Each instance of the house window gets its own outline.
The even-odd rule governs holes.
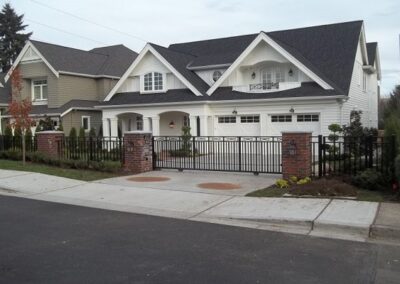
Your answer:
[[[366,92],[367,86],[367,76],[365,72],[363,72],[363,83],[362,81],[363,92]]]
[[[136,129],[141,131],[142,129],[143,131],[143,117],[141,116],[137,116],[136,119]]]
[[[297,115],[297,122],[318,122],[319,120],[319,115],[309,114],[305,114],[307,115]]]
[[[251,116],[242,116],[240,117],[241,121],[241,123],[258,123],[260,122],[260,118],[259,115],[253,115]]]
[[[164,81],[163,74],[158,72],[152,72],[145,74],[143,77],[143,90],[146,91],[162,91],[164,88]]]
[[[82,116],[82,126],[81,124],[82,128],[86,131],[89,131],[90,129],[90,116]]]
[[[221,71],[217,70],[218,71],[214,71],[213,74],[213,81],[216,82],[221,76],[222,75]]]
[[[236,117],[234,116],[222,116],[218,117],[218,123],[236,123]]]
[[[271,118],[271,122],[292,122],[292,116],[290,115],[272,115]]]
[[[48,96],[47,84],[47,80],[33,80],[32,83],[32,97],[33,101],[36,101],[47,100]]]

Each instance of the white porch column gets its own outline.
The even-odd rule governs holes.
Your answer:
[[[151,117],[152,121],[152,128],[153,136],[159,136],[160,134],[160,116],[159,115]]]
[[[208,136],[208,115],[203,115],[199,116],[200,118],[200,135],[203,136]]]
[[[102,127],[103,133],[103,137],[109,137],[110,135],[110,126],[109,119],[107,118],[103,118],[102,121]]]
[[[191,116],[193,115],[189,116],[190,123],[191,133],[192,136],[197,136],[197,116]]]
[[[150,122],[150,117],[143,117],[143,131],[147,131],[147,132],[151,131]]]
[[[115,118],[111,118],[109,119],[110,121],[110,130],[111,128],[110,136],[114,137],[118,137],[118,119],[116,116]]]

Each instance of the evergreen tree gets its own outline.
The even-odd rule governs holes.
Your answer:
[[[25,134],[25,138],[26,150],[29,152],[33,150],[33,144],[32,146],[33,137],[32,132],[30,128],[27,128]]]
[[[12,143],[13,135],[12,128],[10,124],[7,124],[7,125],[4,132],[4,136],[5,150],[7,150],[11,147]]]
[[[81,127],[79,131],[79,138],[81,139],[85,138],[85,131],[83,127]]]
[[[89,135],[89,137],[95,138],[96,136],[96,130],[93,126],[90,130]]]
[[[6,3],[0,12],[0,68],[3,72],[7,72],[23,47],[32,34],[33,33],[22,33],[28,25],[23,25],[23,19],[24,15],[18,15],[8,2]]]
[[[77,132],[75,127],[72,127],[70,130],[69,134],[69,138],[71,139],[75,139],[76,141],[77,136]]]

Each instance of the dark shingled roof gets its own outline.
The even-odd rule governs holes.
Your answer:
[[[99,104],[99,102],[97,101],[81,100],[71,100],[60,107],[58,108],[49,108],[48,105],[33,105],[30,114],[33,115],[54,115],[58,116],[60,115],[67,110],[71,108],[76,109],[84,108],[87,109],[91,109],[95,111],[97,111],[94,107],[94,106]]]
[[[137,53],[122,45],[119,45],[97,48],[87,51],[77,49],[38,41],[31,40],[32,43],[46,59],[56,71],[61,71],[101,76],[102,75],[121,77],[137,56]]]
[[[376,42],[369,42],[371,43],[367,43],[367,50],[369,65],[374,65],[376,57],[376,52],[378,43]]]
[[[138,92],[119,93],[113,96],[110,101],[101,102],[100,106],[115,105],[140,104],[144,104],[184,102],[198,102],[217,101],[240,100],[263,99],[281,98],[300,97],[312,97],[327,96],[325,97],[340,95],[339,93],[333,90],[325,90],[315,83],[303,83],[302,87],[283,91],[267,93],[261,93],[257,94],[253,93],[245,93],[233,91],[231,87],[224,87],[218,88],[214,94],[210,96],[207,95],[203,96],[196,96],[188,89],[177,89],[169,90],[165,93],[157,94],[141,94]]]
[[[336,91],[346,95],[348,94],[358,42],[363,22],[359,21],[349,22],[279,31],[265,32],[269,36],[291,54],[321,78],[333,87]],[[256,38],[258,34],[248,35],[192,42],[173,44],[167,48],[163,48],[164,53],[174,51],[174,56],[168,60],[172,65],[180,65],[182,72],[186,73],[185,77],[190,78],[191,76],[197,80],[199,76],[193,76],[194,72],[187,70],[191,68],[222,64],[229,64],[233,63],[249,44]],[[187,68],[182,68],[185,63]]]
[[[187,69],[187,65],[196,57],[185,53],[180,53],[155,44],[149,44],[166,60],[202,94],[205,95],[209,87],[207,83],[200,78],[197,74]]]

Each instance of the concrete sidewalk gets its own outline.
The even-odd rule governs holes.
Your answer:
[[[370,231],[378,225],[374,222],[377,215],[379,204],[372,202],[364,202],[345,200],[289,198],[265,198],[247,197],[223,194],[195,192],[164,188],[160,189],[142,187],[137,183],[130,185],[120,185],[102,181],[94,182],[86,182],[35,173],[14,171],[0,170],[0,194],[98,208],[144,214],[239,226],[278,231],[362,241],[370,240]],[[385,238],[385,232],[381,230],[379,234],[380,239]],[[384,223],[385,228],[391,228],[389,223]],[[397,234],[391,234],[391,238],[397,238]],[[392,214],[385,210],[384,216]],[[393,225],[400,227],[399,223]]]

